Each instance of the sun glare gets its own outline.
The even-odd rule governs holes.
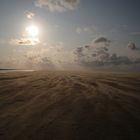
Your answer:
[[[30,26],[29,25],[26,29],[26,33],[27,31],[28,36],[33,37],[37,37],[39,33],[39,28],[37,26],[33,25]]]

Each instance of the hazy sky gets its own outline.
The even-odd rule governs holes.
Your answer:
[[[40,46],[50,47],[52,43],[53,44],[61,46],[62,45],[66,49],[83,47],[86,45],[92,45],[97,38],[103,37],[111,41],[111,46],[109,51],[118,55],[118,56],[139,55],[140,37],[140,17],[139,19],[140,7],[139,9],[140,1],[138,0],[68,0],[5,0],[0,0],[0,53],[1,65],[5,63],[4,60],[8,61],[8,65],[11,61],[5,59],[10,58],[17,59],[18,55],[23,51],[24,57],[28,51],[27,47],[31,49]],[[29,33],[31,29],[30,25],[34,24],[36,28],[33,33],[37,30],[38,34],[34,37],[28,37],[32,34]],[[25,29],[29,28],[29,32]],[[135,55],[133,50],[136,50]],[[53,52],[49,52],[53,54]]]

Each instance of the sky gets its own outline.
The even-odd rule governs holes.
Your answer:
[[[1,0],[0,3],[0,68],[14,68],[47,69],[64,69],[81,68],[97,69],[95,68],[104,69],[115,69],[140,70],[140,20],[139,16],[140,10],[139,6],[140,2],[139,0]]]

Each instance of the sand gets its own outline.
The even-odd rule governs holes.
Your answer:
[[[33,72],[21,72],[1,73],[0,76],[0,140],[136,140],[140,139],[140,74],[120,73],[108,73],[86,72],[52,71],[37,71]]]

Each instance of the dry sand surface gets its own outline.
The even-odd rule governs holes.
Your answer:
[[[81,72],[69,72],[59,71],[53,72],[39,71],[37,72],[21,72],[1,73],[0,76],[0,140],[139,140],[140,138],[140,74],[101,73]]]

